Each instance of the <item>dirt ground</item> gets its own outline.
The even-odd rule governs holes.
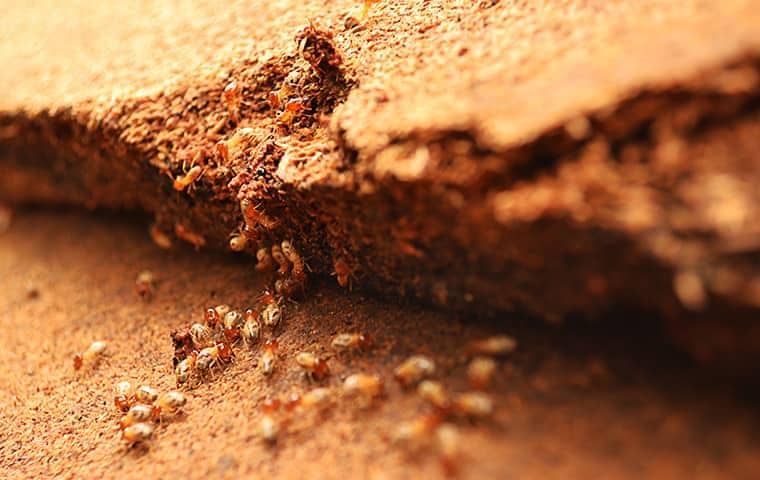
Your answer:
[[[239,349],[236,363],[189,393],[185,416],[162,424],[147,447],[127,449],[117,437],[118,415],[112,404],[112,388],[118,380],[140,381],[163,390],[173,387],[171,329],[201,316],[205,307],[224,302],[240,307],[253,303],[266,280],[240,258],[184,248],[164,252],[151,243],[145,220],[115,221],[113,215],[25,210],[15,212],[10,229],[0,236],[0,463],[2,478],[232,478],[242,475],[258,478],[432,478],[445,476],[434,444],[415,450],[393,444],[391,437],[400,423],[426,410],[416,393],[402,391],[392,379],[392,369],[410,353],[427,353],[439,363],[438,377],[451,390],[465,390],[465,347],[469,340],[503,332],[518,339],[518,351],[501,363],[491,390],[496,407],[492,418],[475,422],[456,421],[461,437],[457,476],[464,478],[648,478],[751,479],[760,471],[760,446],[757,395],[748,388],[710,377],[662,340],[656,320],[621,316],[595,326],[576,321],[559,328],[516,317],[480,319],[344,292],[328,277],[317,281],[298,304],[288,304],[280,333],[281,353],[275,374],[268,380],[254,367],[254,353]],[[323,384],[335,388],[346,374],[362,371],[378,373],[386,380],[387,396],[369,409],[341,396],[322,415],[311,412],[293,414],[275,446],[264,445],[257,433],[262,397],[309,389],[292,357],[298,350],[329,352],[329,339],[339,331],[362,331],[376,338],[376,347],[365,354],[328,360],[333,373]],[[95,368],[77,373],[72,369],[72,356],[97,338],[109,341],[107,358]],[[153,302],[145,303],[134,293],[134,278],[143,268],[153,271],[160,280]]]
[[[189,0],[0,2],[0,184],[0,200],[16,210],[6,232],[0,209],[0,478],[457,478],[754,479],[760,471],[760,385],[753,377],[760,349],[760,197],[756,186],[760,178],[760,17],[757,1],[489,0],[380,1],[364,19],[356,0]],[[236,347],[236,361],[186,393],[190,397],[182,415],[163,422],[148,443],[129,449],[119,437],[112,387],[123,379],[165,390],[175,387],[170,331],[201,319],[206,308],[225,302],[239,309],[254,305],[271,278],[255,271],[253,257],[286,241],[290,241],[312,269],[306,293],[285,305],[276,370],[270,378],[259,371],[260,347]],[[496,408],[480,420],[448,418],[459,437],[447,463],[431,431],[412,446],[393,441],[401,425],[431,412],[423,398],[395,383],[392,370],[411,354],[427,354],[438,364],[435,376],[451,392],[467,391],[468,344],[494,334],[509,334],[520,345],[499,364],[489,391]],[[331,389],[331,403],[322,411],[277,412],[280,431],[275,445],[264,442],[259,433],[265,400],[311,390],[293,357],[304,350],[326,357],[332,373],[316,384]],[[382,376],[386,394],[370,406],[340,393],[343,379],[358,371]],[[363,332],[376,340],[368,352],[335,356],[328,344],[339,332]],[[75,372],[71,359],[96,339],[109,342],[104,361]],[[145,269],[159,279],[153,301],[145,302],[135,293],[134,280]],[[149,224],[173,240],[173,248],[162,251],[148,235]],[[337,269],[353,274],[354,290],[336,286]],[[246,239],[240,254],[230,239]],[[63,210],[63,204],[95,211]]]

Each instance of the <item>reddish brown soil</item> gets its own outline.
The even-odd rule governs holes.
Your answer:
[[[502,365],[493,388],[498,410],[490,421],[458,424],[463,436],[460,475],[466,478],[751,478],[760,469],[756,399],[747,393],[760,353],[760,189],[760,13],[754,0],[430,1],[379,1],[362,21],[356,1],[145,2],[36,2],[3,4],[0,32],[0,200],[20,208],[8,233],[0,237],[0,466],[13,476],[209,478],[238,476],[416,478],[443,475],[435,447],[412,453],[389,442],[395,426],[424,410],[421,400],[392,383],[389,372],[407,355],[422,351],[436,357],[447,387],[464,389],[465,346],[470,339],[505,331],[519,339],[519,351]],[[252,269],[251,253],[290,239],[309,265],[311,280],[305,295],[287,307],[280,369],[269,381],[261,377],[247,352],[214,380],[192,391],[186,418],[162,425],[148,448],[126,450],[117,439],[110,390],[123,377],[166,389],[172,385],[170,332],[215,303],[250,304],[269,281]],[[378,339],[378,347],[364,357],[332,359],[331,387],[351,371],[375,371],[388,380],[388,397],[370,410],[343,398],[324,416],[295,416],[275,448],[264,446],[255,434],[262,397],[306,388],[291,357],[300,349],[326,350],[330,336],[345,329],[365,331]],[[110,356],[97,369],[76,374],[71,368],[72,355],[97,338],[108,339]],[[154,302],[142,303],[134,293],[134,276],[147,267],[161,280]],[[151,245],[144,222],[129,216],[146,213],[175,243],[168,252]],[[669,343],[674,341],[725,378],[745,374],[741,390],[694,366]],[[78,213],[23,210],[29,204],[63,204],[110,210],[90,218]],[[340,263],[352,270],[354,291],[338,290],[330,276]],[[230,235],[244,233],[249,240],[243,255],[224,257]],[[172,186],[193,165],[204,174],[181,191]],[[410,302],[416,298],[443,308],[438,312]],[[240,211],[244,200],[256,210]]]
[[[757,413],[748,394],[707,376],[662,342],[654,324],[645,332],[630,325],[648,323],[645,318],[610,318],[602,328],[581,323],[555,329],[509,315],[488,320],[425,310],[410,305],[382,303],[358,294],[347,294],[330,285],[316,285],[304,301],[288,307],[280,338],[284,352],[276,374],[267,382],[252,365],[252,356],[240,350],[237,363],[190,393],[186,417],[161,426],[147,449],[126,450],[115,434],[117,415],[111,403],[113,385],[124,378],[166,389],[172,387],[170,330],[200,315],[205,306],[225,301],[240,306],[251,303],[266,279],[253,272],[242,258],[189,251],[165,252],[152,245],[141,222],[135,224],[63,212],[16,212],[10,231],[0,236],[1,339],[0,358],[0,469],[4,478],[147,478],[233,478],[240,474],[286,478],[414,478],[443,476],[434,447],[413,454],[392,445],[388,439],[397,424],[425,409],[415,394],[402,392],[390,378],[392,369],[406,354],[423,352],[432,356],[441,366],[440,378],[452,391],[467,388],[463,373],[464,347],[470,339],[505,331],[520,341],[518,351],[502,363],[491,391],[498,406],[492,420],[458,423],[463,436],[460,478],[646,478],[751,479],[760,467]],[[387,380],[388,396],[374,408],[365,410],[344,399],[323,416],[298,415],[275,447],[264,446],[255,434],[261,397],[307,388],[291,356],[302,348],[324,352],[333,333],[346,330],[362,330],[377,338],[378,348],[363,356],[329,361],[334,373],[324,384],[335,387],[343,375],[358,371],[378,372]],[[108,339],[110,355],[92,371],[74,373],[71,356],[96,338]],[[134,276],[142,269],[151,269],[161,280],[152,303],[143,303],[133,291]]]

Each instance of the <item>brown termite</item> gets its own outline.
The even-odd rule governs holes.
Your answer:
[[[455,396],[452,402],[453,411],[458,414],[465,416],[478,418],[490,416],[493,411],[493,402],[490,396],[481,392],[465,392]]]
[[[140,403],[145,404],[152,404],[158,397],[158,392],[154,388],[144,385],[142,385],[136,389],[135,394],[135,400]]]
[[[151,423],[141,422],[122,429],[122,439],[130,445],[147,441],[152,435],[155,428]]]
[[[423,355],[414,355],[406,360],[398,367],[394,370],[394,375],[398,382],[406,387],[417,383],[423,379],[432,375],[435,371],[435,364],[433,360]]]
[[[432,433],[441,422],[443,418],[440,413],[435,412],[421,415],[409,421],[403,422],[399,425],[391,439],[396,443],[402,444],[412,448],[416,448],[420,446],[428,440]]]
[[[281,108],[282,104],[279,92],[275,91],[271,91],[267,96],[267,101],[269,105],[272,110],[278,110]]]
[[[240,86],[234,81],[230,81],[223,90],[222,95],[222,99],[227,108],[231,120],[236,123],[238,122],[238,112],[242,96]]]
[[[230,310],[223,318],[223,332],[226,342],[231,344],[237,341],[240,337],[240,331],[244,324],[244,319],[242,314],[236,310]]]
[[[207,326],[199,323],[195,323],[190,327],[189,331],[194,348],[197,350],[210,346],[214,343],[214,339],[213,330]]]
[[[326,360],[321,358],[314,354],[309,352],[301,352],[296,355],[296,362],[303,370],[309,380],[320,380],[328,376],[330,372],[329,367]]]
[[[179,238],[193,245],[197,249],[201,247],[205,246],[206,242],[205,238],[201,235],[193,232],[186,227],[180,223],[175,223],[175,235]]]
[[[178,362],[183,360],[194,351],[193,341],[188,327],[182,327],[182,328],[172,331],[170,335],[174,348],[173,366],[176,366]]]
[[[200,165],[196,165],[191,168],[183,175],[177,177],[174,181],[173,185],[174,189],[178,191],[182,191],[198,179],[203,173],[203,169]]]
[[[306,281],[305,265],[301,256],[293,246],[291,242],[287,240],[281,242],[281,251],[285,258],[292,265],[291,276],[298,284],[304,284]]]
[[[123,381],[118,383],[115,387],[114,406],[120,411],[126,413],[132,405],[134,401],[134,390],[129,381]]]
[[[207,326],[213,330],[215,330],[221,323],[221,317],[215,308],[208,308],[205,313],[204,319]]]
[[[374,399],[383,395],[384,391],[384,385],[382,379],[376,375],[361,373],[358,373],[347,376],[343,383],[343,392],[348,396],[358,397],[367,405],[371,404]]]
[[[293,98],[286,103],[282,112],[277,116],[277,122],[281,125],[289,126],[306,108],[306,104],[302,98]]]
[[[448,411],[451,403],[448,393],[440,382],[428,380],[421,381],[416,389],[420,397],[427,401],[441,411]]]
[[[175,368],[175,374],[177,385],[178,387],[189,382],[193,372],[195,371],[195,363],[197,355],[195,352],[193,352],[185,358],[178,362]]]
[[[165,415],[175,415],[179,413],[181,409],[185,406],[187,399],[181,392],[174,391],[170,391],[159,396],[153,408],[152,417],[155,420],[159,421]]]
[[[272,444],[276,442],[279,431],[279,426],[273,416],[269,414],[263,414],[259,422],[259,432],[262,439],[267,443]]]
[[[224,342],[220,342],[213,346],[202,349],[197,355],[195,362],[195,369],[199,372],[204,372],[209,371],[213,367],[233,360],[234,354],[229,344]]]
[[[326,388],[315,388],[301,395],[295,393],[291,394],[285,404],[285,408],[287,411],[291,411],[297,408],[307,410],[319,409],[328,405],[332,397],[332,393],[330,389]]]
[[[279,223],[265,214],[259,211],[257,206],[247,198],[243,198],[240,202],[240,207],[244,220],[246,233],[255,231],[256,227],[260,225],[268,230],[274,229]]]
[[[225,304],[221,304],[214,307],[214,308],[218,315],[220,319],[225,317],[226,314],[231,311],[231,307],[229,305]]]
[[[472,353],[483,355],[500,356],[504,356],[513,352],[517,346],[517,341],[513,338],[506,335],[498,335],[471,342],[468,350]]]
[[[150,227],[149,232],[152,240],[158,247],[163,249],[167,249],[171,248],[172,244],[171,238],[155,223]]]
[[[230,238],[229,242],[229,246],[232,251],[239,252],[244,251],[248,243],[248,236],[238,233],[234,233]]]
[[[274,286],[276,292],[284,297],[290,297],[294,295],[303,289],[303,283],[297,281],[293,278],[285,278],[283,279],[276,279]]]
[[[241,335],[245,344],[249,347],[258,341],[261,335],[261,325],[258,319],[258,313],[252,309],[247,309],[243,315],[245,322],[241,331]]]
[[[73,360],[74,368],[75,370],[79,370],[85,365],[93,365],[97,364],[107,348],[107,343],[103,341],[95,341],[89,345],[87,349],[82,353],[76,353]]]
[[[296,392],[292,392],[287,398],[283,404],[285,410],[289,412],[293,411],[300,406],[302,398],[301,394]]]
[[[497,367],[496,363],[492,358],[481,356],[479,356],[472,359],[469,364],[467,370],[467,377],[472,388],[480,390],[485,388],[489,385]]]
[[[348,287],[351,291],[353,282],[352,280],[354,276],[354,271],[349,265],[344,258],[339,258],[335,260],[333,267],[333,274],[336,278],[338,283],[341,287]]]
[[[443,423],[435,431],[436,442],[441,456],[441,463],[444,470],[447,474],[452,475],[456,473],[458,465],[460,461],[461,445],[461,435],[456,425],[449,423]]]
[[[272,374],[274,370],[277,351],[278,349],[278,343],[276,339],[271,339],[266,341],[261,358],[261,366],[262,372],[266,377]]]
[[[277,412],[280,408],[282,403],[279,398],[275,397],[267,397],[262,400],[260,409],[264,412],[268,414]]]
[[[135,289],[137,294],[145,301],[150,301],[154,295],[155,285],[155,278],[152,272],[145,270],[139,273],[135,281]]]
[[[279,267],[277,271],[278,275],[285,276],[290,271],[291,265],[287,258],[285,256],[282,250],[280,245],[275,245],[271,247],[272,257],[275,261]]]
[[[268,248],[263,247],[258,249],[256,256],[257,258],[257,263],[255,269],[260,272],[266,272],[274,270],[275,266],[275,262],[269,252]]]
[[[129,408],[127,412],[120,421],[119,426],[122,430],[137,423],[150,421],[153,417],[153,406],[146,404],[136,404]]]
[[[261,315],[264,326],[273,329],[275,329],[282,319],[282,310],[278,302],[272,293],[267,290],[265,290],[262,295],[261,299],[265,309],[262,310]]]
[[[372,347],[372,340],[369,335],[361,333],[342,333],[335,336],[331,342],[332,348],[338,352],[342,352],[350,350],[366,350]]]
[[[228,156],[233,158],[238,156],[239,153],[243,152],[253,139],[255,135],[255,130],[251,128],[247,127],[238,129],[225,141]]]

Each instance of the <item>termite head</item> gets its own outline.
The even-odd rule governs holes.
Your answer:
[[[208,308],[205,313],[205,319],[206,325],[210,328],[215,329],[220,322],[220,316],[214,308]]]
[[[136,292],[144,301],[148,301],[152,299],[154,291],[154,287],[155,279],[153,273],[146,270],[139,273],[136,279],[135,284],[135,288]]]
[[[264,218],[252,201],[247,198],[242,198],[239,203],[241,212],[242,213],[245,225],[245,230],[253,232],[257,226],[261,223]]]
[[[247,236],[240,234],[235,234],[230,238],[229,243],[230,248],[232,251],[239,252],[244,251],[247,245],[248,241]]]
[[[266,342],[264,346],[264,351],[261,358],[261,363],[262,373],[266,376],[273,374],[277,349],[278,345],[277,340],[271,339]]]
[[[270,271],[274,269],[274,261],[272,257],[269,252],[268,248],[263,247],[259,248],[256,255],[258,262],[256,266],[256,270],[261,272]]]
[[[220,141],[215,144],[215,148],[217,153],[222,160],[221,164],[222,163],[226,163],[229,159],[229,149],[225,141]]]
[[[360,333],[341,333],[334,337],[331,343],[332,348],[337,351],[356,350],[366,350],[372,347],[372,338],[368,334]]]
[[[284,406],[285,410],[289,412],[292,411],[300,405],[301,401],[301,395],[296,392],[292,392],[285,401]]]
[[[281,103],[280,96],[277,91],[272,91],[267,95],[267,100],[271,109],[275,110],[279,110],[281,108],[282,104]]]
[[[230,344],[234,343],[239,339],[240,335],[240,330],[234,327],[230,328],[225,327],[223,330],[223,334],[226,342]]]
[[[262,411],[266,413],[273,413],[279,410],[281,404],[280,400],[276,397],[269,397],[264,399],[261,405]]]
[[[301,352],[296,357],[296,361],[304,370],[309,378],[312,379],[319,380],[326,377],[330,372],[329,367],[326,360],[319,357],[309,352]]]
[[[225,103],[229,106],[237,106],[236,104],[240,96],[241,91],[236,81],[230,81],[223,90],[222,94],[222,98]]]
[[[352,280],[354,276],[354,269],[349,266],[345,259],[341,257],[335,260],[333,267],[333,275],[335,275],[339,285],[342,287],[347,287],[352,288]]]
[[[257,311],[251,308],[247,308],[244,312],[243,314],[243,318],[244,322],[252,321],[258,319],[259,315]]]
[[[79,370],[82,368],[83,364],[83,358],[81,354],[80,353],[76,353],[73,358],[73,365],[75,370]]]
[[[197,180],[199,179],[204,172],[203,168],[199,165],[195,165],[188,170],[185,174],[179,176],[174,180],[173,185],[174,189],[178,191],[182,191],[191,185]]]
[[[230,361],[234,357],[234,353],[232,349],[230,344],[226,342],[222,342],[217,345],[219,358],[224,361]]]
[[[272,353],[276,353],[278,349],[278,341],[275,339],[270,339],[265,342],[264,347],[265,350]]]
[[[274,303],[277,303],[275,297],[272,293],[272,292],[267,289],[262,292],[261,298],[261,302],[265,305],[270,305]]]
[[[172,240],[157,224],[153,224],[149,230],[150,235],[153,241],[158,247],[163,249],[167,249],[171,248],[172,244]]]

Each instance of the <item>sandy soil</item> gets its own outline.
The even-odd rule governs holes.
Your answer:
[[[164,252],[150,243],[144,220],[114,221],[111,216],[52,211],[19,211],[0,240],[0,467],[3,478],[232,478],[242,474],[253,478],[432,478],[444,475],[435,446],[415,451],[393,445],[389,439],[397,425],[427,408],[415,394],[402,391],[391,379],[391,370],[407,355],[421,351],[438,361],[440,378],[452,391],[465,389],[465,346],[469,340],[504,331],[520,341],[517,352],[501,364],[491,390],[497,407],[492,418],[478,422],[456,421],[462,436],[458,476],[465,478],[754,478],[760,466],[756,394],[707,375],[661,341],[656,322],[621,315],[600,326],[573,322],[561,328],[513,317],[478,319],[352,294],[336,288],[331,278],[318,279],[301,302],[288,306],[280,337],[282,352],[275,375],[267,381],[254,366],[254,354],[238,350],[238,362],[190,393],[185,417],[162,425],[146,448],[126,449],[116,436],[117,414],[112,404],[112,386],[123,378],[164,389],[172,387],[170,330],[200,316],[204,307],[222,302],[243,306],[252,303],[267,280],[239,258],[185,249]],[[262,397],[308,389],[292,357],[299,350],[327,351],[331,335],[344,330],[368,332],[377,339],[377,347],[364,355],[329,360],[334,373],[323,384],[335,388],[346,374],[359,371],[377,372],[386,379],[387,397],[369,410],[339,396],[325,414],[294,414],[275,447],[264,445],[256,434]],[[108,357],[94,369],[75,373],[71,356],[97,338],[109,341]],[[161,280],[153,302],[145,303],[133,292],[135,275],[148,268]]]

